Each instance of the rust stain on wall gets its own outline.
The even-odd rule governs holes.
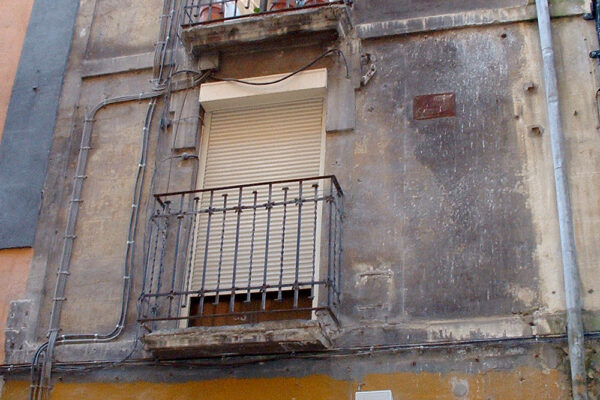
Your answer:
[[[454,93],[444,93],[440,94],[433,94],[416,96],[413,100],[413,118],[416,120],[424,120],[436,118],[451,117],[456,116],[456,102]]]

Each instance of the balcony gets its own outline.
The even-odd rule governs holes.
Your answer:
[[[340,294],[341,268],[342,205],[343,193],[334,175],[302,179],[268,182],[156,195],[157,208],[151,219],[142,290],[139,299],[139,321],[148,333],[144,339],[148,347],[159,356],[171,357],[228,352],[270,352],[288,349],[322,348],[327,346],[328,340],[322,326],[322,318],[334,321]]]
[[[193,55],[208,50],[247,47],[254,45],[263,45],[273,40],[279,43],[289,40],[297,42],[301,39],[322,40],[334,40],[341,36],[345,36],[350,29],[351,25],[348,8],[352,4],[350,0],[226,0],[187,0],[185,5],[182,26],[182,39]]]

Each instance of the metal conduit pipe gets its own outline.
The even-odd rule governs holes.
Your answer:
[[[76,343],[101,342],[111,341],[120,335],[124,328],[128,310],[131,284],[131,273],[134,256],[134,246],[140,205],[144,180],[150,128],[156,107],[157,98],[167,93],[167,88],[161,88],[164,68],[164,63],[170,40],[177,0],[164,0],[163,11],[171,11],[162,17],[160,38],[165,38],[157,44],[155,55],[155,66],[153,74],[157,80],[153,91],[137,95],[123,96],[105,100],[92,109],[85,118],[81,144],[67,220],[61,257],[49,325],[49,340],[38,349],[31,364],[31,382],[30,399],[48,397],[55,346],[59,344]],[[66,284],[75,234],[75,226],[79,209],[80,199],[91,140],[92,129],[95,116],[100,109],[112,104],[151,98],[144,123],[140,154],[132,201],[132,210],[130,217],[124,266],[121,306],[118,322],[111,332],[104,334],[79,334],[58,336],[60,319]],[[42,366],[38,369],[39,359],[43,356]],[[198,85],[199,80],[195,80],[191,87]],[[164,20],[164,16],[168,17],[168,24]]]
[[[156,106],[157,98],[166,94],[168,89],[147,92],[135,95],[122,96],[104,100],[94,107],[87,115],[85,119],[79,155],[76,170],[75,179],[65,231],[65,240],[59,269],[50,321],[49,340],[38,349],[31,364],[31,373],[32,389],[30,393],[30,399],[36,399],[36,393],[40,391],[45,392],[49,386],[55,345],[109,342],[118,337],[123,331],[129,306],[129,295],[131,284],[131,272],[134,255],[134,244],[145,173],[150,129]],[[70,260],[75,234],[75,227],[80,201],[72,201],[80,198],[84,179],[76,179],[85,176],[85,170],[90,147],[94,121],[97,113],[106,106],[120,103],[151,98],[144,123],[141,147],[132,203],[132,212],[130,216],[126,253],[124,265],[121,306],[119,319],[114,329],[108,333],[58,335],[60,318],[66,285],[66,281],[69,274]],[[196,87],[209,76],[210,71],[195,78],[190,85],[178,88],[174,91],[186,90]],[[38,370],[38,361],[44,355],[42,367]],[[41,374],[36,380],[36,372]]]
[[[176,11],[176,7],[177,1],[171,1],[171,8],[168,15],[169,22],[164,33],[161,31],[161,37],[164,37],[164,41],[161,44],[163,47],[160,53],[159,68],[158,73],[156,76],[157,81],[156,85],[164,84],[163,78],[165,63],[170,42],[172,33],[174,18]]]
[[[35,399],[39,394],[42,398],[46,397],[50,383],[54,351],[57,344],[109,341],[119,336],[123,329],[129,303],[130,280],[133,255],[133,241],[130,237],[135,236],[135,229],[144,178],[150,127],[156,104],[156,98],[164,94],[164,91],[154,91],[137,95],[125,96],[104,100],[91,110],[85,119],[80,149],[64,238],[63,249],[55,289],[49,327],[49,341],[40,347],[32,362],[32,389],[30,393],[30,399]],[[121,308],[119,319],[114,329],[106,334],[82,334],[58,336],[60,318],[62,310],[73,245],[75,237],[75,230],[87,160],[90,148],[93,123],[97,112],[108,105],[143,99],[151,99],[144,124],[141,149],[132,204],[123,279]],[[35,379],[37,365],[40,355],[45,352],[44,362],[39,372],[39,379]]]
[[[542,54],[548,118],[552,151],[557,205],[564,277],[567,320],[567,330],[573,399],[580,400],[587,400],[584,339],[579,277],[577,266],[572,214],[565,158],[564,141],[560,112],[559,96],[552,38],[549,8],[547,0],[536,0],[537,17]]]
[[[76,169],[75,178],[64,237],[64,241],[57,281],[54,294],[54,305],[51,312],[49,332],[51,332],[58,329],[60,317],[66,284],[67,277],[69,273],[70,262],[75,234],[75,225],[79,211],[80,197],[82,190],[86,166],[90,148],[93,123],[97,112],[108,105],[137,100],[152,99],[147,115],[155,108],[155,98],[164,94],[164,91],[154,91],[137,95],[125,96],[104,100],[92,109],[85,118],[79,156]],[[145,158],[146,140],[143,140],[140,161],[141,166]],[[106,336],[111,335],[87,335],[91,338]],[[148,120],[146,120],[144,126],[144,133],[148,128]],[[67,336],[63,336],[59,339],[63,341],[67,340]],[[138,167],[138,176],[140,171]]]

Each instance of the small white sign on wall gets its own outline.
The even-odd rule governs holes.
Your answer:
[[[382,391],[374,391],[356,392],[355,400],[393,400],[392,396],[392,392],[389,390],[386,390]]]

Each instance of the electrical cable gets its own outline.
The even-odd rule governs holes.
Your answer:
[[[341,50],[337,49],[330,49],[322,54],[318,57],[309,63],[286,75],[282,77],[272,81],[262,82],[255,82],[249,81],[233,78],[226,78],[211,76],[211,78],[218,81],[229,82],[234,82],[247,85],[262,86],[276,84],[288,79],[309,68],[318,62],[325,57],[332,54],[336,54],[341,55],[344,60],[345,64],[346,72],[346,78],[349,79],[350,75],[349,65],[347,59],[345,55]]]
[[[157,98],[165,94],[165,90],[155,85],[154,91],[137,95],[119,97],[105,100],[97,105],[85,118],[84,129],[76,171],[76,177],[68,219],[62,256],[59,270],[50,322],[50,340],[39,347],[31,364],[31,382],[30,399],[47,397],[48,387],[43,382],[50,382],[55,344],[103,342],[112,340],[119,336],[124,328],[129,301],[129,296],[131,285],[131,267],[133,263],[134,253],[133,244],[137,229],[137,217],[142,193],[149,134]],[[79,200],[82,184],[82,179],[76,179],[84,176],[90,145],[92,125],[96,113],[102,108],[110,104],[143,99],[151,99],[148,109],[144,126],[142,142],[141,157],[136,178],[127,242],[121,310],[119,321],[113,331],[107,334],[77,334],[57,336],[63,294],[65,289],[73,243],[75,223],[79,209]],[[160,51],[164,54],[159,58],[163,64],[165,59],[168,46],[163,44]],[[188,89],[200,83],[201,79],[195,79],[190,86],[178,90]],[[159,85],[164,69],[164,65],[157,71]],[[132,351],[124,359],[130,358],[137,347],[138,337]],[[168,31],[171,32],[173,19],[171,14]],[[42,367],[37,366],[42,359]],[[173,1],[173,6],[174,10],[177,4]],[[171,91],[171,85],[168,85],[168,91]]]
[[[400,351],[453,348],[462,348],[480,344],[497,345],[507,344],[522,345],[541,343],[565,342],[567,334],[551,334],[525,337],[476,339],[459,341],[427,342],[421,343],[349,347],[329,349],[319,351],[291,352],[275,354],[267,356],[263,355],[238,355],[218,356],[206,358],[171,360],[159,360],[152,358],[112,361],[108,360],[100,361],[66,362],[57,362],[55,369],[60,372],[89,372],[95,370],[112,368],[120,365],[139,366],[155,366],[191,368],[196,367],[238,367],[260,363],[290,359],[327,359],[335,357],[349,357],[370,355],[384,353],[394,353]],[[29,364],[0,366],[0,373],[14,372],[29,368]],[[586,338],[600,340],[600,331],[592,331],[585,334]],[[244,359],[241,361],[225,362],[232,359]]]
[[[166,188],[166,192],[169,192],[170,182],[174,158],[173,155],[170,159],[168,171],[167,181]],[[171,149],[174,149],[175,147],[178,133],[180,124],[181,123],[177,122],[174,131],[171,145]],[[187,98],[189,91],[186,91],[183,98],[180,108],[179,113],[179,120],[181,120],[183,111]]]

